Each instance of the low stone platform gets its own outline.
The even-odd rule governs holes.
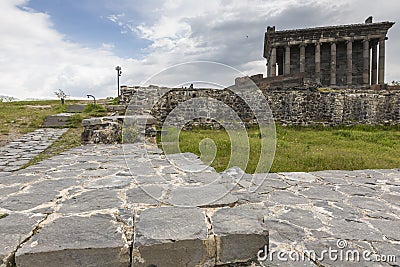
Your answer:
[[[113,145],[89,145],[76,148],[23,170],[0,174],[0,260],[3,266],[244,266],[398,266],[400,258],[400,205],[400,170],[325,171],[309,173],[281,173],[269,174],[261,186],[257,186],[265,178],[263,174],[248,175],[236,168],[232,168],[221,174],[202,164],[194,154],[178,154],[166,157],[159,149],[150,147],[144,148],[138,144],[129,146]],[[383,262],[365,261],[355,262],[339,261],[323,256],[324,250],[330,248],[344,251],[349,249],[370,253],[371,257],[382,255],[398,256],[395,262]],[[307,251],[316,251],[314,256],[307,257],[302,261],[292,258]],[[263,258],[267,249],[269,259],[257,260],[257,256]],[[286,253],[287,262],[282,257],[282,253]]]
[[[137,115],[133,116],[120,115],[116,116],[95,117],[82,120],[82,125],[84,128],[82,135],[82,139],[83,143],[88,144],[115,144],[122,143],[122,138],[123,134],[128,134],[129,128],[132,130],[130,134],[134,132],[134,127],[140,132],[141,130],[144,134],[149,129],[153,129],[153,126],[157,124],[156,119],[150,115]]]
[[[70,105],[66,105],[66,112],[69,113],[79,113],[83,112],[83,111],[87,105],[85,104],[72,104]]]
[[[68,130],[66,129],[39,129],[27,134],[9,143],[5,146],[0,148],[0,173],[3,172],[15,171],[19,169],[26,164],[37,155],[42,152],[46,149],[63,134]]]
[[[42,125],[42,127],[46,128],[57,127],[69,127],[69,120],[73,113],[61,113],[57,114],[48,116],[47,115]]]

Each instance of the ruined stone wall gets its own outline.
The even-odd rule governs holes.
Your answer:
[[[394,90],[390,91],[386,90],[377,91],[371,90],[318,90],[314,88],[301,88],[294,90],[262,90],[272,111],[275,120],[286,125],[310,125],[314,124],[329,125],[383,124],[400,124],[400,90]],[[229,90],[197,89],[190,90],[178,89],[172,89],[155,104],[152,110],[152,115],[162,122],[168,114],[180,103],[195,97],[211,97],[225,103],[235,110],[235,111],[245,123],[251,124],[255,122],[253,113],[243,100]],[[136,90],[122,90],[123,100],[127,103]]]

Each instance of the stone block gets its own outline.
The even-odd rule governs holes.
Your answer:
[[[47,224],[35,235],[16,252],[15,260],[18,267],[65,266],[73,267],[84,266],[91,266],[128,267],[130,262],[129,247],[124,241],[120,228],[112,216],[99,214],[86,217],[74,216],[57,218]]]
[[[217,211],[212,217],[212,227],[216,241],[216,256],[217,264],[228,264],[233,263],[248,262],[251,260],[256,260],[259,250],[268,247],[268,231],[261,221],[260,214],[260,207],[257,205],[245,205],[232,208],[223,208]]]
[[[0,213],[0,266],[12,266],[12,262],[14,261],[14,254],[18,246],[25,240],[29,238],[39,222],[44,219],[45,215],[41,214],[34,215],[32,214],[16,214],[18,213],[8,214]]]
[[[69,120],[72,114],[70,113],[62,113],[58,114],[49,116],[46,117],[42,125],[42,127],[68,127],[69,125]]]
[[[133,250],[133,261],[132,266],[164,266],[168,267],[185,266],[201,266],[210,259],[206,246],[207,234],[207,229],[205,215],[199,208],[192,208],[161,207],[160,208],[148,209],[142,212],[138,217],[135,226],[136,235]]]
[[[86,105],[79,104],[75,104],[73,105],[67,105],[66,108],[66,112],[71,113],[79,113],[83,112],[84,108],[85,110]]]

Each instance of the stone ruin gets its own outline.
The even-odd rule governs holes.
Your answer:
[[[267,60],[267,76],[272,82],[276,76],[293,77],[300,77],[325,86],[357,86],[384,85],[385,67],[385,44],[388,30],[393,26],[395,22],[383,22],[373,23],[371,16],[362,24],[358,24],[277,31],[275,27],[268,27],[265,34],[264,51],[264,56]]]
[[[322,27],[293,30],[276,31],[275,27],[268,27],[265,35],[264,56],[267,60],[267,78],[262,74],[236,78],[234,84],[222,90],[209,88],[169,88],[152,85],[147,87],[135,86],[121,86],[120,104],[126,109],[134,97],[144,99],[134,107],[138,115],[152,115],[157,123],[150,123],[161,125],[172,111],[183,102],[199,97],[210,98],[222,102],[230,107],[246,125],[258,124],[251,109],[237,93],[246,88],[250,80],[261,90],[272,112],[274,120],[284,125],[320,125],[327,126],[364,124],[379,125],[393,125],[400,124],[400,87],[385,84],[385,44],[388,30],[393,26],[395,22],[383,22],[373,23],[371,16],[362,24]],[[116,118],[92,119],[84,120],[85,131],[83,138],[85,142],[104,143],[121,142],[122,125],[124,116]],[[198,118],[189,127],[196,126],[221,127],[218,123],[207,118]],[[152,93],[158,101],[153,103],[147,102]],[[258,102],[257,96],[245,96],[253,102]],[[125,112],[120,110],[120,116]]]
[[[22,170],[6,168],[0,171],[0,267],[73,266],[255,266],[262,261],[269,266],[332,266],[337,264],[330,258],[319,257],[332,248],[345,254],[352,253],[353,262],[340,262],[341,266],[354,266],[354,251],[388,259],[385,265],[398,266],[399,244],[399,204],[400,173],[398,169],[384,170],[289,172],[250,175],[235,167],[220,173],[206,166],[194,154],[178,154],[166,156],[160,149],[133,144],[119,145],[95,145],[81,146]],[[261,75],[251,76],[267,99],[276,119],[287,124],[321,124],[328,125],[368,123],[381,124],[400,124],[400,90],[371,90],[367,88],[323,89],[305,84],[306,72],[265,78]],[[179,103],[198,97],[211,97],[225,103],[234,109],[244,122],[251,124],[254,115],[231,87],[221,90],[150,87],[122,87],[121,102],[127,106],[134,95],[148,96],[168,91],[156,104],[145,100],[138,102],[136,121],[149,121],[145,114],[152,114],[160,123]],[[128,118],[129,116],[116,116],[84,120],[85,136],[95,142],[112,142],[114,137],[118,140],[121,123]],[[21,153],[17,148],[30,149],[23,138],[13,151],[7,150],[2,157],[7,160]],[[249,78],[237,78],[233,87],[239,88],[249,82]],[[42,132],[43,137],[32,145],[48,146],[47,134]],[[191,169],[188,174],[174,168],[180,164]],[[364,260],[364,266],[376,266],[377,262]],[[289,261],[272,256],[283,253]],[[350,80],[361,81],[359,72]],[[307,258],[300,263],[292,255]],[[266,261],[257,259],[263,253]],[[330,72],[330,83],[335,80]],[[116,113],[121,108],[113,107]]]

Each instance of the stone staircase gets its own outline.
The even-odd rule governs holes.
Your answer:
[[[43,128],[54,128],[61,127],[59,128],[65,127],[69,127],[70,123],[69,124],[69,120],[73,114],[71,113],[59,113],[61,114],[57,114],[48,116],[47,115],[42,125]]]
[[[83,112],[86,106],[85,104],[73,104],[69,105],[66,105],[66,112],[48,116],[47,115],[42,125],[42,128],[61,128],[65,127],[66,128],[70,127],[70,119],[74,114]]]

